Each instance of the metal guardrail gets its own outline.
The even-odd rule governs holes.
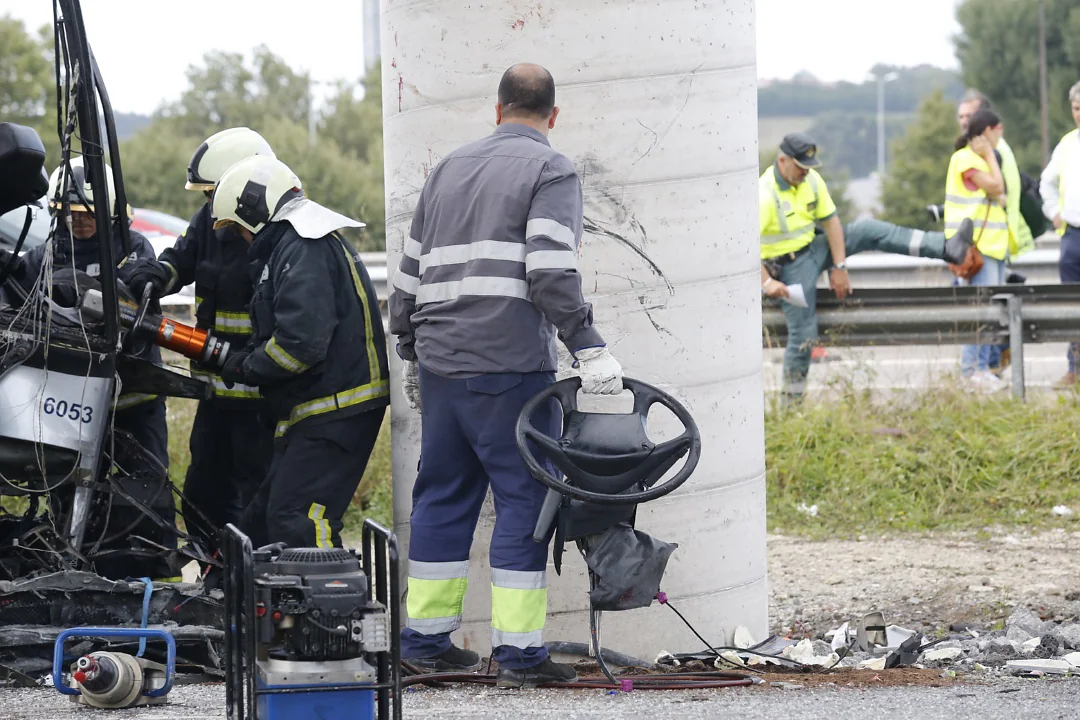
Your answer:
[[[866,252],[852,256],[846,261],[854,288],[939,287],[951,285],[953,277],[947,266],[939,260],[876,252]],[[1036,249],[1012,260],[1009,268],[1026,276],[1027,282],[1033,285],[1050,285],[1059,283],[1058,266],[1060,239],[1054,232],[1038,237]],[[386,266],[388,255],[384,252],[361,253],[361,257],[375,285],[380,302],[385,303],[388,297],[389,272]],[[819,287],[828,287],[827,276],[823,275],[819,282]]]
[[[850,346],[966,344],[971,343],[994,344],[1009,342],[1012,354],[1011,366],[1013,395],[1024,397],[1023,343],[1065,342],[1080,339],[1080,285],[1007,285],[989,287],[876,288],[859,290],[844,301],[837,300],[832,291],[819,289],[816,294],[819,335],[821,344]],[[788,338],[781,302],[767,299],[763,303],[763,343],[765,347],[782,347]]]

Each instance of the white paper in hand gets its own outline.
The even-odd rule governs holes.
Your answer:
[[[808,307],[808,305],[802,285],[787,285],[789,296],[786,301],[795,306],[804,308]]]

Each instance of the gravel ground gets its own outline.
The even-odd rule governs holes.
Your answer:
[[[1008,616],[1016,604],[1028,605],[1045,619],[1067,620],[1080,615],[1080,533],[1058,530],[1042,533],[956,533],[922,536],[904,536],[845,541],[808,542],[801,538],[774,536],[769,538],[770,617],[777,633],[786,629],[820,635],[847,620],[854,620],[875,609],[883,612],[887,623],[927,632],[959,623],[991,624]]]
[[[1064,620],[1080,616],[1080,534],[1060,531],[1037,534],[948,534],[817,542],[779,536],[769,537],[771,598],[770,615],[778,632],[786,626],[798,634],[819,634],[872,610],[883,610],[887,622],[928,632],[955,623],[991,624],[1005,618],[1017,604],[1027,605],[1046,618]],[[998,718],[1073,718],[1080,701],[1080,681],[1072,679],[1023,680],[981,673],[946,687],[844,687],[840,677],[837,687],[805,687],[796,690],[767,686],[709,691],[649,692],[609,695],[602,691],[500,691],[486,688],[420,689],[406,693],[406,718],[548,717],[569,720],[576,718],[732,717],[761,718],[935,718],[994,720]],[[121,717],[127,720],[175,720],[225,718],[223,685],[174,688],[167,705],[115,714],[76,706],[53,690],[0,690],[0,720]]]
[[[1075,718],[1080,697],[1080,680],[1000,680],[986,684],[964,683],[945,688],[899,688],[861,689],[826,688],[793,690],[765,686],[706,691],[649,692],[609,695],[602,691],[502,691],[484,688],[469,688],[407,692],[404,710],[405,718],[447,718],[522,717],[537,718],[607,720],[666,717],[685,719],[725,717],[770,720],[793,717],[801,720],[855,718],[862,720],[888,719],[1011,720],[1020,716],[1028,720]],[[168,706],[113,713],[76,707],[53,691],[0,691],[0,718],[7,720],[51,720],[55,718],[93,718],[120,717],[126,720],[196,720],[224,718],[222,687],[180,687],[172,692]]]

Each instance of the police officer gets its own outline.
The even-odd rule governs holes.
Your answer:
[[[492,658],[499,663],[498,686],[519,687],[576,679],[573,668],[550,661],[542,636],[546,612],[546,545],[531,540],[546,489],[531,477],[515,446],[514,423],[527,400],[554,382],[556,363],[555,333],[575,357],[585,393],[621,393],[623,372],[593,324],[592,306],[584,300],[576,256],[582,230],[582,186],[570,160],[551,148],[547,135],[556,123],[555,86],[550,73],[536,65],[515,65],[505,72],[499,85],[495,133],[448,154],[430,174],[421,193],[389,301],[391,332],[398,336],[397,352],[406,361],[402,385],[411,407],[422,407],[421,459],[413,493],[407,602],[408,626],[402,633],[402,657],[428,670],[476,669],[480,656],[452,645],[449,634],[460,627],[471,542],[489,484],[494,496],[496,520],[490,550],[492,573]],[[547,409],[533,417],[535,426],[557,436],[560,419]]]
[[[127,392],[122,389],[114,407],[115,429],[131,434],[144,451],[125,452],[122,443],[117,444],[117,460],[130,475],[126,490],[153,508],[167,524],[175,526],[175,502],[167,478],[169,461],[165,397]],[[94,211],[94,193],[84,169],[82,156],[70,160],[70,172],[65,185],[71,220],[70,234],[62,212],[62,167],[51,174],[48,195],[50,211],[58,215],[53,245],[52,269],[54,273],[62,268],[74,268],[94,278],[100,277],[100,241]],[[102,546],[103,550],[123,550],[131,547],[130,534],[139,535],[171,548],[176,548],[176,534],[158,526],[124,498],[114,494],[108,533],[128,526],[129,532]],[[97,563],[98,572],[111,577],[146,576],[172,580],[176,569],[156,553],[152,553],[142,562],[116,554],[116,561],[104,560]],[[131,254],[124,255],[118,222],[130,222],[127,217],[114,216],[112,243],[120,280],[129,280],[132,263],[143,258],[154,259],[154,250],[145,237],[130,228]],[[43,243],[25,252],[14,275],[26,289],[31,288],[42,269],[49,244]],[[106,164],[108,206],[114,210],[115,192],[111,168]],[[158,365],[162,363],[160,349],[149,345],[143,356]]]
[[[254,290],[248,270],[248,244],[233,226],[214,229],[210,201],[217,182],[228,167],[249,156],[275,157],[273,151],[261,135],[246,127],[235,127],[212,135],[196,149],[188,165],[186,189],[203,192],[207,199],[173,247],[163,251],[160,260],[142,260],[132,269],[132,287],[139,294],[147,283],[153,284],[158,295],[170,293],[194,282],[197,301],[196,324],[230,343],[231,348],[242,349],[251,338],[251,321],[247,310]],[[183,513],[190,533],[203,539],[212,554],[217,548],[218,531],[228,523],[236,523],[268,471],[273,450],[273,419],[257,388],[240,383],[227,388],[218,375],[196,364],[192,373],[213,384],[214,397],[199,402],[189,439],[190,461],[184,487]]]
[[[269,472],[246,511],[241,523],[256,545],[274,541],[301,547],[341,547],[342,519],[366,468],[389,402],[388,368],[383,328],[374,288],[359,257],[337,231],[343,228],[364,226],[304,197],[298,177],[278,159],[255,155],[239,162],[223,174],[214,193],[213,212],[218,227],[233,226],[251,244],[249,255],[255,292],[251,305],[252,337],[246,349],[230,352],[220,375],[225,384],[257,385],[277,416],[275,449]]]
[[[1044,215],[1053,222],[1055,230],[1062,236],[1059,263],[1060,279],[1062,283],[1080,283],[1080,82],[1072,86],[1068,94],[1073,119],[1077,127],[1064,136],[1054,150],[1050,161],[1041,176],[1040,192],[1044,202]],[[1076,385],[1080,376],[1080,342],[1071,342],[1068,349],[1068,371],[1055,385],[1061,390]]]
[[[860,220],[845,226],[841,225],[834,203],[823,180],[815,169],[821,165],[816,143],[804,134],[794,133],[784,137],[776,163],[762,174],[759,181],[759,207],[762,292],[770,298],[782,299],[788,334],[784,360],[783,397],[785,402],[798,401],[805,391],[812,347],[818,336],[815,289],[819,275],[827,270],[831,287],[840,300],[852,292],[845,261],[850,254],[872,250],[945,260],[956,265],[961,263],[973,238],[970,220],[946,241],[945,234],[910,229],[873,219]],[[802,286],[808,307],[800,307],[790,302],[788,286]]]

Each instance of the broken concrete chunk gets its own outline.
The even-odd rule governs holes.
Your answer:
[[[1022,645],[1034,637],[1032,633],[1021,627],[1014,625],[1007,628],[1006,638],[1011,642]]]
[[[875,670],[884,670],[885,668],[886,657],[881,657],[870,659],[859,663],[858,666],[860,669]]]
[[[923,654],[923,660],[928,662],[935,661],[944,661],[953,660],[961,656],[964,652],[958,647],[949,647],[930,650]]]
[[[839,656],[835,653],[830,653],[827,655],[818,655],[815,651],[814,642],[804,637],[798,644],[784,648],[781,654],[784,657],[806,665],[826,666],[827,667],[839,662]]]
[[[1022,642],[1032,636],[1040,635],[1043,629],[1044,624],[1042,620],[1030,610],[1024,607],[1018,607],[1006,621],[1006,628],[1010,630],[1015,627],[1027,632],[1027,637],[1016,642]]]
[[[1069,649],[1080,649],[1080,624],[1061,625],[1053,634],[1060,639],[1065,647]]]
[[[738,626],[735,630],[733,637],[733,642],[734,646],[743,649],[749,648],[754,645],[753,638],[748,628],[744,626]]]
[[[1067,661],[1063,660],[1049,659],[1032,659],[1030,660],[1012,660],[1005,663],[1008,670],[1015,672],[1038,672],[1052,674],[1064,675],[1075,669],[1073,665]]]
[[[1069,663],[1075,667],[1080,668],[1080,652],[1074,652],[1066,655],[1059,659]]]

